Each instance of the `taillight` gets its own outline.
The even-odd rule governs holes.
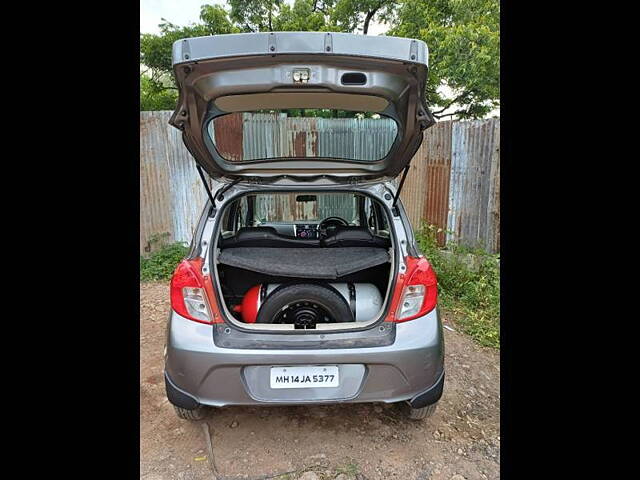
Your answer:
[[[197,322],[209,324],[213,323],[212,318],[212,313],[205,289],[206,289],[205,280],[201,273],[202,261],[201,257],[194,260],[184,260],[179,264],[174,273],[171,280],[170,293],[172,308],[179,314],[184,317]]]
[[[437,278],[430,264],[425,258],[407,257],[407,273],[399,276],[396,286],[396,290],[392,304],[392,309],[386,321],[402,322],[414,319],[422,316],[430,312],[435,308],[437,301]]]

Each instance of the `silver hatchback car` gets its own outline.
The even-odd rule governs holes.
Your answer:
[[[206,408],[233,405],[280,405],[364,402],[406,403],[410,418],[421,419],[433,413],[444,387],[444,345],[437,305],[437,279],[428,261],[420,254],[399,196],[411,160],[422,141],[423,131],[435,122],[423,99],[428,68],[428,48],[421,40],[314,32],[281,32],[214,36],[184,39],[173,45],[173,65],[181,96],[169,123],[181,130],[184,143],[195,160],[209,198],[197,226],[189,254],[176,269],[170,285],[171,307],[165,353],[166,394],[181,419],[200,419]],[[398,187],[393,180],[403,173]]]

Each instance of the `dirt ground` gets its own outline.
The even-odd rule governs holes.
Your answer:
[[[446,367],[447,374],[444,393],[435,415],[423,421],[411,421],[404,418],[400,406],[380,404],[347,404],[326,406],[234,407],[213,410],[205,421],[210,433],[213,456],[212,465],[203,424],[179,420],[165,397],[162,355],[169,302],[168,284],[164,283],[141,284],[141,329],[140,346],[141,362],[140,409],[141,427],[140,450],[140,476],[146,480],[183,479],[244,479],[363,480],[386,479],[419,480],[457,480],[496,479],[500,477],[499,384],[499,353],[476,345],[468,336],[445,329]],[[456,328],[451,318],[444,314],[444,324]],[[217,477],[211,466],[216,466]]]

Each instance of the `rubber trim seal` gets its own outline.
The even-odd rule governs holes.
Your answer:
[[[208,253],[218,247],[218,235],[220,234],[222,213],[233,205],[233,201],[248,195],[259,193],[266,191],[258,188],[253,188],[247,191],[238,192],[230,197],[221,205],[216,219],[210,244],[207,251],[207,258],[212,274],[212,279],[219,280],[217,265],[214,260],[216,255]],[[402,256],[398,235],[393,225],[394,212],[377,196],[363,189],[349,185],[348,192],[361,194],[376,202],[387,216],[394,254]],[[350,330],[351,333],[359,333],[379,327],[383,327],[391,309],[391,298],[397,285],[397,278],[399,271],[399,261],[393,261],[392,266],[389,297],[385,296],[385,305],[381,316],[373,323],[364,327]],[[229,332],[239,333],[239,337],[251,337],[255,335],[251,330],[242,327],[242,322],[230,320],[231,314],[223,306],[220,313],[223,320],[222,330],[229,328]],[[314,192],[333,192],[344,193],[346,185],[341,188],[329,189],[317,188],[305,188],[305,191]],[[312,334],[312,330],[290,330],[281,333],[293,337]],[[269,193],[289,193],[299,191],[299,186],[293,187],[289,186],[273,190],[269,189]],[[216,337],[217,328],[214,323],[214,343],[224,348],[254,348],[249,346],[239,347],[232,347],[226,340],[224,345],[217,344]],[[217,302],[224,304],[224,300],[218,288],[214,288],[214,297]],[[407,223],[407,220],[400,216],[407,236],[413,233]],[[342,333],[338,330],[324,331],[323,334]],[[273,335],[273,331],[263,330],[259,333]],[[391,343],[395,341],[395,328],[392,328],[393,336]],[[412,244],[408,241],[407,252],[411,250]],[[401,201],[399,201],[400,209],[404,212]],[[377,346],[386,346],[390,343],[385,343]],[[344,348],[339,346],[327,348]],[[389,330],[385,327],[382,331]],[[247,344],[241,340],[241,344]],[[275,348],[273,347],[261,347],[265,348]]]
[[[213,339],[216,346],[222,348],[263,350],[278,349],[285,349],[300,350],[321,348],[325,350],[332,349],[342,349],[376,347],[381,347],[391,345],[395,342],[396,334],[396,323],[384,322],[379,327],[356,331],[352,330],[328,333],[321,330],[307,330],[305,335],[290,335],[285,333],[271,332],[249,332],[233,328],[229,328],[227,324],[213,324]]]

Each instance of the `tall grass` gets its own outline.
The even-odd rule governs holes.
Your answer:
[[[499,254],[490,254],[480,249],[471,249],[448,243],[446,252],[437,245],[436,236],[442,230],[433,225],[423,224],[415,236],[423,253],[433,266],[438,278],[439,303],[444,309],[453,313],[457,325],[482,345],[499,349],[500,341],[500,275]],[[470,253],[476,261],[474,266],[468,261]]]
[[[173,243],[166,243],[163,236],[154,236],[150,242],[156,249],[147,257],[140,256],[140,281],[149,281],[168,280],[171,276],[180,261],[187,255],[189,248],[182,243],[177,242]]]

